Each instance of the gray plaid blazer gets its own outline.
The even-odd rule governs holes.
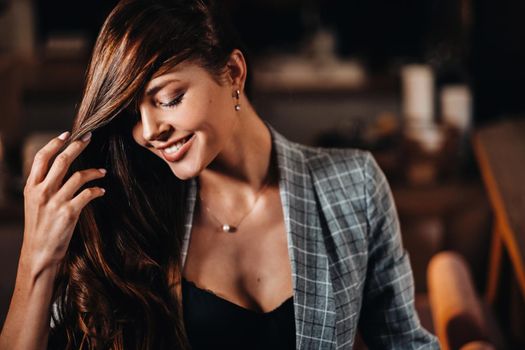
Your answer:
[[[279,171],[279,184],[288,241],[288,248],[292,270],[297,349],[352,349],[358,326],[365,341],[370,349],[439,349],[438,340],[421,326],[414,305],[414,283],[408,255],[402,246],[397,214],[389,186],[383,174],[369,152],[352,149],[338,149],[316,148],[298,144],[288,140],[267,123],[272,136],[272,151],[276,152]],[[195,179],[189,179],[185,233],[182,256],[184,264],[188,247],[196,198],[197,184]]]

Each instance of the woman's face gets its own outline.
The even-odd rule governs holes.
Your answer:
[[[198,175],[218,154],[233,134],[238,118],[235,108],[236,101],[232,94],[234,89],[231,84],[226,83],[219,85],[206,70],[194,63],[181,63],[165,74],[153,78],[147,85],[139,104],[140,119],[133,129],[133,138],[140,145],[148,149],[166,162],[177,177],[184,180]]]

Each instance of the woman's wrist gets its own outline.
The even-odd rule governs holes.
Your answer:
[[[44,261],[44,259],[40,258],[34,254],[26,253],[24,247],[22,247],[18,266],[19,272],[20,277],[26,278],[30,280],[33,284],[42,279],[54,281],[58,271],[59,263],[57,262]]]

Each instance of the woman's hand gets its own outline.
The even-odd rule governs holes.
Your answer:
[[[63,146],[69,136],[69,132],[65,132],[52,140],[36,154],[24,191],[25,203],[25,226],[21,257],[35,276],[50,267],[55,268],[63,259],[67,251],[73,232],[83,208],[92,200],[103,195],[105,190],[98,187],[87,188],[76,194],[83,185],[90,181],[101,178],[105,175],[106,169],[89,169],[76,172],[68,179],[64,181],[65,176],[72,162],[88,145],[91,137],[91,133],[84,135],[81,140],[74,141],[62,152],[58,154],[50,166],[50,161]]]

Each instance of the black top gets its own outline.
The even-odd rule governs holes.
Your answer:
[[[225,349],[255,349],[288,350],[295,349],[295,329],[293,297],[289,298],[278,307],[270,312],[262,313],[247,309],[220,297],[210,291],[199,288],[193,283],[182,278],[182,294],[184,321],[192,350]]]

